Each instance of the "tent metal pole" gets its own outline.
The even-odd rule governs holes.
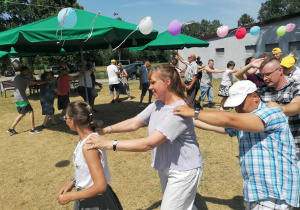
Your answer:
[[[87,83],[86,76],[85,72],[86,70],[83,65],[84,63],[83,50],[84,40],[81,40],[80,43],[80,51],[82,63],[82,70],[81,70],[83,74],[84,78],[85,93],[86,97],[86,101],[90,106],[89,102],[89,99],[87,87]]]

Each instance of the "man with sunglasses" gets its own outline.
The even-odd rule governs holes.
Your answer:
[[[261,72],[265,85],[259,88],[259,92],[262,100],[265,102],[269,102],[266,106],[280,108],[283,112],[288,118],[289,125],[293,136],[294,137],[297,150],[297,156],[300,160],[300,83],[295,82],[294,80],[290,78],[286,79],[284,73],[284,69],[281,65],[278,59],[274,58],[270,58],[262,62],[260,68]],[[298,166],[300,169],[300,161],[298,161]]]
[[[235,107],[236,113],[213,111],[207,111],[201,110],[196,113],[194,110],[186,106],[178,106],[172,111],[176,115],[180,115],[186,117],[195,117],[194,123],[196,127],[206,130],[213,131],[223,134],[228,134],[232,137],[237,136],[239,143],[239,157],[240,169],[243,180],[243,186],[244,204],[246,210],[263,209],[291,209],[299,206],[299,199],[300,185],[299,170],[297,166],[297,161],[295,143],[289,127],[288,122],[284,114],[280,109],[273,107],[266,107],[266,104],[260,100],[256,85],[248,80],[242,80],[235,83],[229,90],[229,96],[224,105],[226,107]]]

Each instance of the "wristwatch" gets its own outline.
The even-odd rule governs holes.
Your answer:
[[[116,147],[118,142],[116,141],[118,140],[114,140],[113,143],[113,150],[116,151]]]
[[[195,120],[198,120],[198,116],[200,112],[202,107],[201,106],[199,101],[197,100],[195,100],[194,105],[194,116]]]
[[[195,107],[194,110],[194,116],[195,120],[198,120],[198,116],[200,112],[200,108],[199,107]]]

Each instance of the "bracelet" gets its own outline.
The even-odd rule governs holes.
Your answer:
[[[75,182],[73,183],[76,184],[76,180],[77,179],[73,178],[69,181],[71,182]]]
[[[113,133],[113,129],[112,126],[108,125],[110,126],[107,126],[111,128],[110,134]]]

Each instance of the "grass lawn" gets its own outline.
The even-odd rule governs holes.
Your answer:
[[[13,91],[7,91],[8,98],[1,98],[0,104],[1,126],[1,136],[0,161],[1,172],[0,177],[2,185],[0,189],[0,199],[1,209],[73,209],[73,203],[61,207],[55,199],[61,187],[65,185],[74,175],[72,160],[72,155],[78,141],[78,135],[70,131],[64,122],[44,130],[40,134],[29,135],[29,116],[25,117],[16,128],[19,134],[10,136],[6,131],[12,123],[17,114],[13,99]],[[240,210],[245,209],[242,205],[242,179],[239,171],[238,158],[238,143],[236,138],[196,129],[201,152],[205,160],[204,171],[196,198],[195,204],[199,209],[220,210],[231,209]],[[107,151],[108,160],[112,178],[110,184],[118,196],[125,210],[146,209],[151,210],[159,208],[162,197],[158,174],[151,166],[151,157],[150,152],[144,153],[136,153]],[[116,104],[110,104],[109,90],[106,84],[96,99],[95,108],[100,111],[95,113],[96,119],[104,120],[104,127],[132,117],[139,113],[142,109],[138,107],[140,92],[138,88],[139,83],[130,83],[131,94],[135,98],[131,101],[126,101]],[[144,127],[135,132],[120,134],[114,134],[106,135],[110,139],[128,139],[146,137],[148,128]],[[37,93],[29,98],[35,113],[35,121],[37,126],[41,125],[43,121],[40,104]],[[216,95],[221,80],[213,80],[214,98],[217,108],[212,110],[217,110],[222,99]],[[72,90],[71,101],[82,99]],[[127,96],[120,96],[125,100]]]

